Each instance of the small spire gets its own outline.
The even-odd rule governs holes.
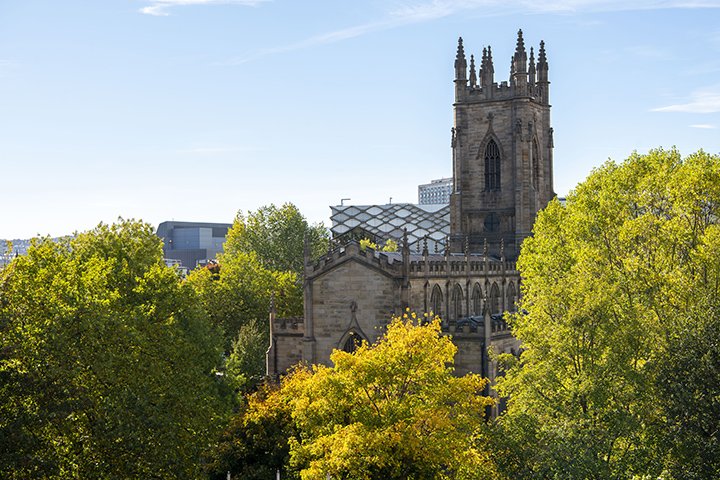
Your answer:
[[[530,50],[529,71],[528,69],[529,77],[529,82],[531,85],[535,83],[535,77],[536,71],[534,54],[533,47],[531,47]]]
[[[543,64],[547,63],[544,40],[543,42],[541,39],[540,44],[540,46],[538,60],[538,64]]]
[[[463,44],[462,37],[459,37],[458,41],[458,45],[455,63],[455,73],[456,75],[455,80],[465,82],[467,81],[466,73],[467,65]]]
[[[408,238],[407,228],[404,228],[403,232],[403,236],[402,243],[403,254],[407,253],[409,256],[410,250]]]
[[[488,242],[486,237],[484,240],[483,253],[484,257],[486,257],[487,259],[488,253]]]
[[[501,238],[500,249],[500,254],[501,260],[504,260],[504,238]]]
[[[427,235],[423,237],[423,246],[422,255],[427,258],[428,254]]]
[[[518,31],[518,35],[516,47],[516,53],[524,53],[525,51],[524,41],[522,31],[520,28]]]
[[[546,104],[548,101],[548,92],[547,90],[549,81],[548,80],[548,65],[547,61],[544,41],[541,41],[538,55],[537,68],[537,83],[544,87],[541,92],[541,96]]]
[[[519,30],[516,48],[513,58],[513,64],[512,73],[516,76],[514,83],[522,88],[527,82],[527,77],[524,75],[527,71],[527,56],[521,29]]]
[[[471,55],[470,60],[470,74],[469,79],[470,85],[471,87],[475,87],[477,85],[476,68],[475,69],[474,55]]]
[[[494,69],[492,59],[491,47],[489,46],[483,49],[483,57],[481,71],[481,86],[489,88],[493,83],[494,79]]]
[[[464,252],[466,256],[469,254],[469,237],[467,234],[465,237]]]

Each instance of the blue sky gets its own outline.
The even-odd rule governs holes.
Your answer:
[[[237,210],[249,211],[270,203],[295,202],[311,221],[328,223],[329,207],[348,197],[358,204],[416,201],[418,184],[451,174],[450,129],[452,125],[453,64],[458,36],[464,36],[466,52],[479,54],[487,44],[493,47],[496,82],[507,78],[517,30],[522,27],[527,47],[545,40],[550,70],[552,115],[555,134],[555,191],[564,195],[608,157],[622,161],[634,150],[676,146],[685,154],[701,149],[720,154],[720,0],[650,1],[561,0],[546,2],[507,0],[304,1],[292,0],[0,0],[0,238],[26,238],[37,234],[64,235],[121,217],[142,219],[155,225],[164,220],[231,222]]]

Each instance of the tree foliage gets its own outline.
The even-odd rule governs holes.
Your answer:
[[[360,240],[359,244],[362,250],[364,250],[369,247],[370,248],[377,251],[378,250],[384,252],[397,252],[398,248],[398,244],[392,239],[388,239],[380,249],[377,243],[372,242],[369,238],[365,238]]]
[[[503,447],[499,447],[498,461],[513,475],[543,478],[624,478],[648,474],[656,477],[663,471],[678,478],[708,478],[720,475],[718,450],[720,419],[718,408],[720,368],[717,361],[720,246],[720,157],[699,152],[683,159],[677,151],[655,150],[646,155],[635,154],[622,164],[608,161],[567,197],[566,207],[555,200],[538,216],[532,236],[524,241],[518,267],[523,277],[522,310],[511,321],[514,333],[523,343],[524,353],[500,382],[500,393],[510,396],[508,413],[500,422]]]
[[[323,225],[310,225],[294,204],[287,203],[278,208],[272,203],[246,215],[241,212],[238,213],[232,227],[228,233],[224,247],[224,256],[234,256],[240,253],[255,253],[263,267],[273,271],[290,271],[301,277],[304,273],[304,247],[306,237],[309,245],[311,256],[318,257],[327,247],[328,232]]]
[[[274,384],[261,384],[255,392],[248,394],[238,413],[233,415],[216,448],[211,451],[207,466],[208,473],[212,480],[225,480],[227,472],[231,472],[233,478],[240,478],[246,480],[263,480],[275,478],[276,471],[281,470],[283,479],[292,479],[297,478],[296,472],[288,470],[290,450],[289,440],[298,434],[292,419],[292,412],[286,395]]]
[[[233,254],[225,254],[221,257],[219,266],[215,268],[200,268],[193,271],[186,281],[198,294],[202,307],[215,325],[222,329],[225,337],[225,350],[229,353],[233,341],[237,336],[243,326],[257,320],[264,321],[268,318],[271,302],[274,298],[276,308],[279,316],[292,316],[302,311],[302,294],[297,274],[289,271],[283,272],[269,270],[263,266],[255,253],[237,252]]]
[[[241,391],[260,382],[266,373],[264,363],[257,360],[264,359],[269,343],[269,336],[264,322],[254,320],[241,326],[236,337],[233,341],[230,354],[227,359],[226,366],[226,372],[234,388]]]
[[[175,272],[163,264],[161,244],[149,225],[131,221],[121,221],[58,243],[48,239],[36,239],[26,255],[18,258],[0,273],[0,478],[134,478],[151,477],[196,478],[200,471],[199,459],[213,437],[214,425],[227,412],[212,371],[220,360],[220,337],[199,309],[191,289],[181,286]]]
[[[304,245],[307,238],[311,252],[317,254],[326,248],[327,230],[321,225],[310,225],[295,206],[288,203],[279,208],[274,205],[265,206],[246,215],[240,211],[227,235],[223,254],[219,255],[218,264],[193,271],[188,278],[188,283],[197,293],[204,309],[214,324],[223,329],[225,340],[224,347],[229,359],[226,372],[231,383],[241,390],[250,389],[257,385],[265,368],[265,353],[268,343],[269,330],[266,323],[272,302],[278,317],[302,316],[303,310]]]
[[[245,413],[233,423],[241,425],[223,445],[243,445],[233,452],[236,472],[246,475],[259,458],[249,442],[257,433],[282,432],[276,458],[289,458],[290,466],[284,465],[286,473],[305,479],[325,479],[328,474],[333,478],[358,479],[386,478],[390,479],[471,478],[493,474],[486,452],[478,446],[483,427],[484,409],[493,401],[482,395],[486,382],[477,375],[454,377],[452,364],[456,348],[448,337],[441,335],[439,320],[422,326],[413,314],[392,321],[383,337],[374,345],[363,344],[353,354],[335,350],[331,357],[334,366],[298,367],[285,378],[279,388],[264,396],[262,401],[252,396]],[[274,425],[272,430],[259,426]]]

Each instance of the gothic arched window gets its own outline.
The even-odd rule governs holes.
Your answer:
[[[443,314],[442,310],[443,306],[443,295],[441,290],[439,286],[435,285],[432,292],[430,301],[432,312],[434,316],[442,316]]]
[[[472,297],[471,296],[472,313],[475,317],[482,314],[482,293],[479,284],[476,284],[473,290]]]
[[[352,353],[362,344],[363,338],[359,334],[355,332],[351,332],[348,336],[343,345],[342,350],[348,353]]]
[[[539,189],[539,181],[540,161],[539,150],[536,138],[532,143],[532,156],[531,160],[532,166],[532,173],[531,171],[532,179],[532,183],[533,187],[537,190]]]
[[[485,163],[485,191],[498,191],[501,187],[500,169],[501,165],[500,160],[500,152],[498,146],[494,140],[490,140],[485,149],[484,159]]]
[[[454,320],[462,317],[462,310],[463,294],[462,290],[460,286],[456,284],[453,290],[452,295],[450,306],[451,307],[450,318]]]
[[[489,306],[491,314],[495,314],[500,313],[500,294],[498,286],[496,283],[493,283],[489,296],[490,298]]]
[[[507,311],[516,311],[516,303],[517,299],[515,286],[513,282],[509,282],[507,289]]]

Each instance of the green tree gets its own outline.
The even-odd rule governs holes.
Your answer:
[[[235,388],[252,389],[260,379],[258,372],[264,372],[269,331],[267,321],[272,301],[279,317],[301,316],[303,312],[303,299],[302,280],[304,273],[304,251],[306,238],[312,255],[316,255],[327,248],[328,231],[321,225],[310,225],[294,205],[286,204],[279,208],[270,204],[246,215],[239,212],[227,236],[223,254],[219,255],[218,264],[193,271],[187,281],[198,294],[204,309],[215,324],[223,330],[225,338],[224,349],[230,360],[226,374]],[[244,360],[237,362],[239,346],[244,346],[241,356]],[[239,371],[240,365],[249,371]]]
[[[255,321],[267,322],[271,303],[274,297],[277,311],[279,316],[292,316],[302,312],[302,294],[297,275],[293,272],[281,272],[269,270],[264,267],[255,253],[236,252],[222,255],[219,264],[211,268],[202,268],[194,270],[188,277],[187,284],[193,288],[199,297],[201,305],[214,324],[223,330],[225,340],[224,345],[225,350],[228,354],[234,341],[243,326]]]
[[[288,469],[290,450],[289,439],[298,435],[292,419],[292,413],[287,397],[276,384],[261,384],[256,391],[247,395],[246,400],[240,407],[239,412],[232,417],[216,447],[210,453],[206,468],[212,480],[225,480],[227,472],[231,472],[233,478],[240,478],[246,480],[263,480],[275,478],[276,471],[281,470],[283,480],[296,479],[298,474]]]
[[[378,248],[378,245],[367,238],[365,238],[360,240],[359,244],[362,250],[364,250],[369,247],[375,250],[379,250],[383,252],[397,252],[398,248],[398,244],[392,239],[388,239],[382,247],[383,248]]]
[[[716,305],[720,286],[714,275],[718,264],[718,219],[720,215],[720,157],[700,152],[683,159],[677,151],[655,150],[646,155],[635,154],[622,164],[608,161],[570,194],[564,207],[555,199],[539,214],[531,237],[524,241],[518,265],[524,280],[521,312],[510,319],[514,334],[523,342],[523,353],[499,382],[500,393],[509,396],[508,411],[499,423],[498,463],[512,476],[544,478],[624,478],[648,474],[656,477],[678,462],[678,444],[690,443],[707,454],[690,459],[700,471],[718,473],[716,460],[711,466],[707,455],[717,450],[718,430],[717,402],[702,402],[718,394],[718,366],[712,353],[718,347],[695,340],[690,332],[712,332],[705,325],[718,325]],[[679,437],[669,427],[689,424],[679,412],[684,406],[704,404],[703,418],[709,420],[705,436]],[[674,375],[673,390],[685,391],[685,395],[674,395],[667,389],[665,372],[685,372],[691,356],[712,382],[700,390],[697,377]],[[686,353],[679,352],[676,346],[690,342]]]
[[[336,350],[330,357],[335,366],[298,367],[282,380],[280,388],[258,402],[258,397],[251,397],[247,409],[232,424],[238,426],[221,446],[225,455],[225,466],[234,465],[233,473],[242,473],[244,479],[248,471],[264,466],[257,461],[261,457],[250,439],[259,436],[258,445],[265,445],[270,434],[280,432],[281,439],[276,437],[275,468],[281,459],[291,459],[281,468],[290,475],[298,475],[303,479],[325,479],[328,474],[333,478],[356,479],[386,478],[390,479],[463,478],[471,479],[495,475],[485,450],[478,447],[484,428],[484,409],[493,402],[482,394],[487,381],[476,375],[453,376],[453,360],[456,350],[450,338],[441,334],[439,320],[424,325],[412,313],[392,321],[383,337],[375,345],[362,344],[353,354]]]
[[[264,267],[274,271],[292,271],[300,277],[304,274],[304,249],[306,237],[309,245],[311,256],[317,257],[327,249],[328,231],[322,224],[310,225],[294,204],[287,203],[278,208],[272,204],[245,215],[241,212],[238,213],[232,227],[228,233],[224,247],[224,256],[232,256],[242,253],[254,252]]]
[[[238,390],[243,390],[250,386],[258,384],[266,374],[264,362],[260,361],[265,359],[265,355],[269,344],[269,338],[265,323],[258,320],[254,320],[240,327],[237,337],[233,340],[230,354],[226,363],[226,372],[234,388]]]
[[[71,240],[36,239],[26,255],[18,258],[0,274],[0,478],[137,478],[148,477],[197,478],[201,471],[199,461],[227,410],[213,372],[220,360],[221,337],[205,317],[192,290],[180,284],[174,271],[163,264],[161,244],[149,225],[131,221],[122,221],[111,226],[102,225]]]

